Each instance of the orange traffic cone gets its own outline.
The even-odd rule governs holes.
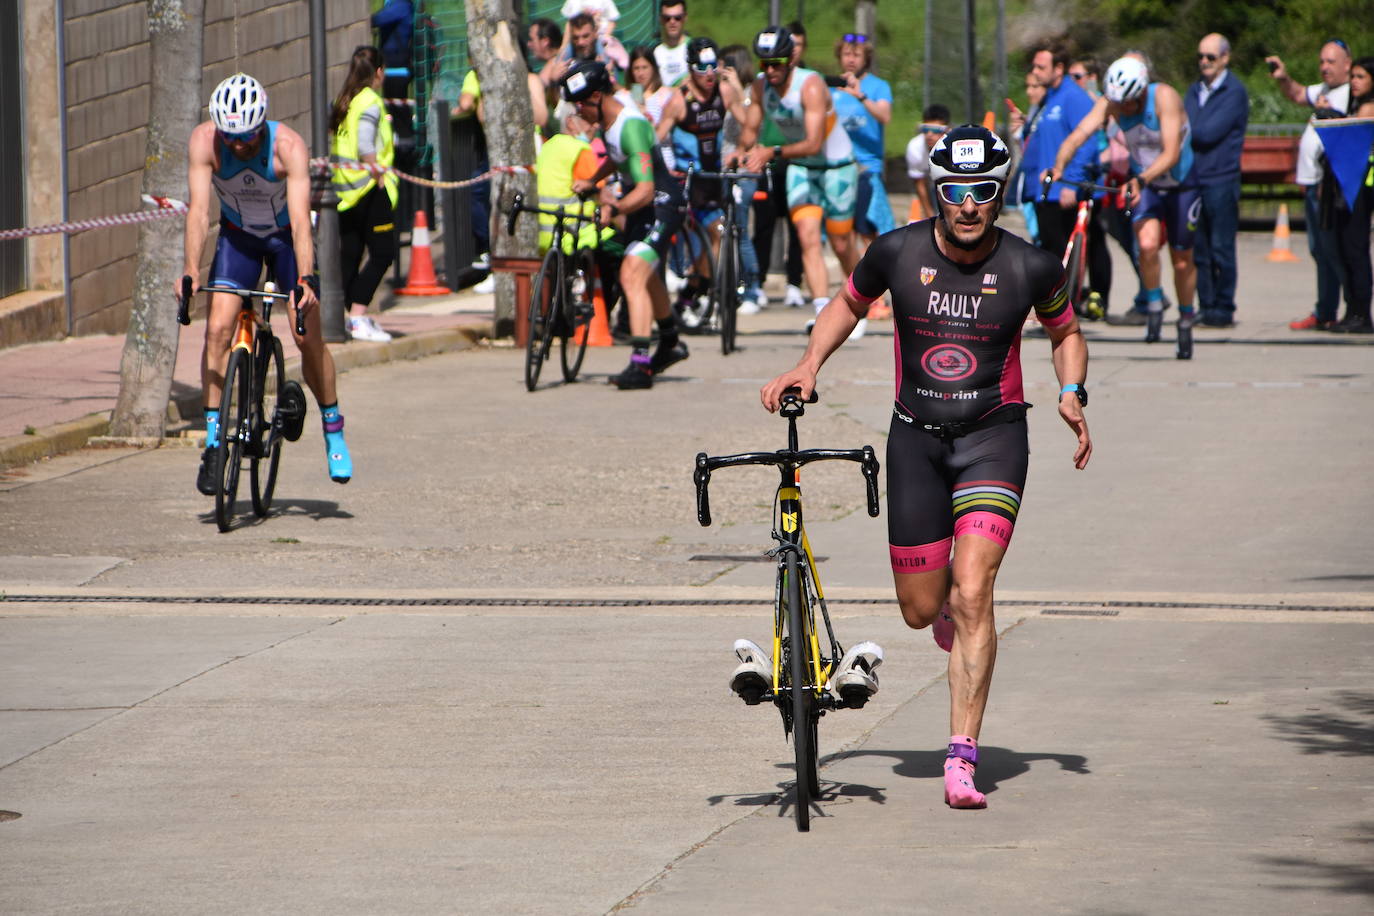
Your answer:
[[[986,130],[992,131],[995,130],[995,115],[993,111],[989,110],[985,112],[982,124]]]
[[[1291,250],[1290,241],[1291,236],[1288,209],[1286,204],[1281,202],[1276,222],[1271,250],[1265,259],[1272,262],[1296,262],[1300,260]]]
[[[581,345],[583,335],[589,335],[587,345],[593,347],[608,347],[613,345],[613,339],[610,330],[606,303],[598,271],[593,276],[593,288],[594,316],[588,325],[578,329],[574,335],[575,342]]]
[[[451,290],[438,284],[431,255],[429,231],[425,212],[419,209],[416,213],[412,231],[411,256],[410,269],[405,286],[395,291],[399,295],[428,296],[449,294]]]

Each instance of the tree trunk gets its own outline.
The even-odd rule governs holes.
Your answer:
[[[132,310],[120,367],[120,391],[111,424],[111,436],[160,437],[164,431],[179,334],[172,288],[182,268],[184,226],[181,220],[166,219],[140,224],[137,268]],[[151,76],[150,119],[147,130],[146,161],[143,192],[178,197],[188,186],[186,146],[199,119],[205,0],[146,0],[150,40]]]
[[[535,162],[533,111],[528,88],[528,69],[515,37],[518,26],[511,0],[470,0],[466,5],[469,52],[481,86],[484,112],[484,128],[491,166],[529,166]],[[510,256],[534,257],[537,253],[537,221],[528,214],[519,220],[514,238],[505,233],[506,214],[513,196],[521,192],[530,203],[535,200],[533,175],[498,173],[491,179],[491,252],[493,257]],[[495,314],[497,332],[503,336],[513,330],[514,304],[514,276],[508,273],[496,273]]]

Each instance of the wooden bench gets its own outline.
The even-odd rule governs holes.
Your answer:
[[[1241,158],[1242,183],[1247,184],[1294,184],[1300,136],[1269,136],[1247,135],[1244,140]]]
[[[543,260],[537,257],[520,257],[492,256],[490,266],[493,271],[513,273],[515,280],[515,302],[514,335],[516,347],[521,348],[527,346],[529,326],[528,310],[532,277],[538,272]]]

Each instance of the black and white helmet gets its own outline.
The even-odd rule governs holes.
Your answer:
[[[753,50],[756,56],[761,59],[770,59],[791,58],[795,45],[791,32],[783,26],[771,26],[757,33],[753,43]]]
[[[267,111],[267,95],[261,84],[255,78],[243,73],[237,73],[221,82],[213,92],[208,106],[210,118],[217,130],[232,134],[247,133],[257,129],[265,122]]]
[[[581,101],[595,92],[610,93],[613,89],[612,82],[606,66],[598,60],[576,60],[571,65],[561,82],[563,99],[569,102]]]
[[[951,180],[993,180],[1005,186],[1010,171],[1011,157],[1008,147],[995,133],[979,125],[965,124],[946,133],[931,151],[929,158],[929,174],[933,184]]]
[[[1144,63],[1135,57],[1123,57],[1111,64],[1106,74],[1103,91],[1109,101],[1118,104],[1141,96],[1147,89],[1149,82],[1148,69]]]

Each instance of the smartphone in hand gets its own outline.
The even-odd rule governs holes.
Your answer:
[[[848,85],[848,80],[842,76],[830,76],[828,75],[824,77],[826,85],[831,88],[846,88]]]

